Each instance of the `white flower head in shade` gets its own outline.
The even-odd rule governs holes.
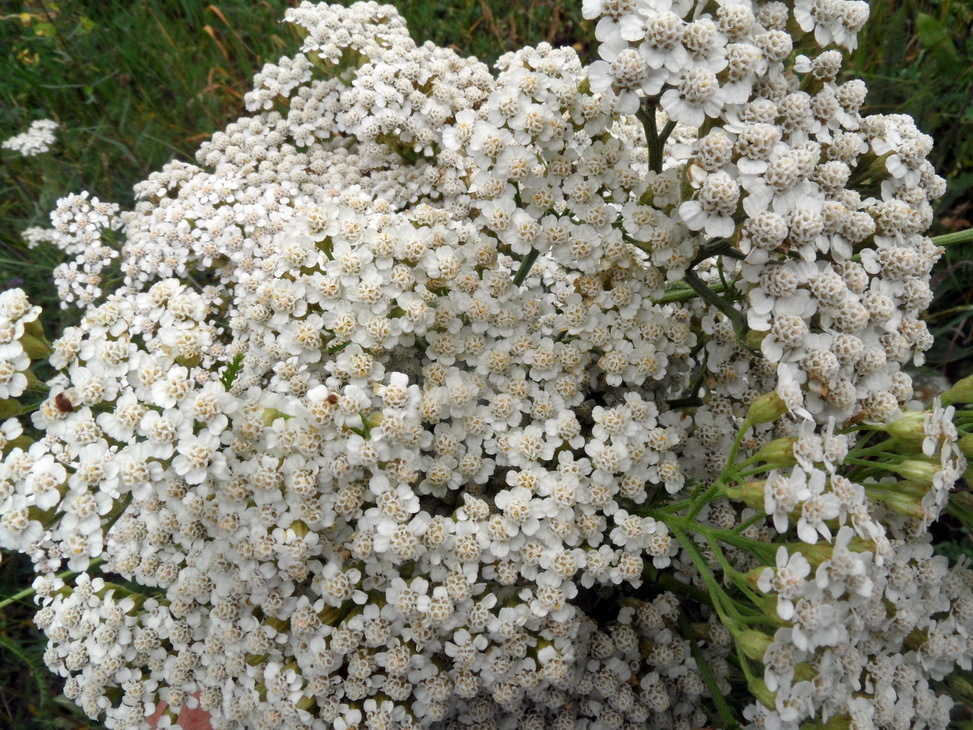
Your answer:
[[[25,157],[32,157],[49,151],[56,141],[54,132],[59,126],[55,121],[45,119],[32,122],[27,131],[9,138],[2,143],[2,148],[18,152]]]

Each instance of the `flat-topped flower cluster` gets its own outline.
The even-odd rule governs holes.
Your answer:
[[[32,157],[49,151],[56,141],[55,131],[59,126],[55,121],[44,119],[32,122],[26,131],[4,140],[0,147],[19,153],[22,157]]]
[[[813,720],[835,727],[946,728],[952,700],[933,687],[973,654],[973,572],[933,554],[928,533],[965,466],[954,407],[920,410],[904,367],[932,344],[920,315],[930,302],[929,273],[940,251],[924,234],[944,185],[925,158],[932,144],[905,116],[861,116],[865,85],[838,81],[843,55],[868,17],[865,2],[837,0],[807,2],[584,0],[585,16],[596,20],[600,60],[585,67],[573,49],[542,45],[502,56],[494,69],[428,43],[418,47],[391,6],[303,4],[286,15],[305,35],[301,52],[257,73],[244,116],[201,146],[195,164],[173,162],[136,187],[139,203],[128,213],[83,194],[60,200],[52,232],[32,231],[74,257],[54,273],[61,300],[85,313],[48,348],[22,292],[0,294],[0,392],[11,404],[28,387],[30,362],[46,355],[57,372],[31,419],[37,441],[13,418],[2,425],[0,544],[33,557],[49,666],[68,678],[64,693],[111,728],[139,728],[157,703],[201,705],[216,728],[485,727],[695,728],[734,720],[725,697],[742,688],[754,698],[737,718],[756,728],[794,728]],[[103,270],[119,266],[122,286],[103,292]],[[66,567],[81,574],[67,582],[54,574]]]

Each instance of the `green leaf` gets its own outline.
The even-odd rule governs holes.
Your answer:
[[[958,63],[959,56],[950,36],[950,32],[933,16],[920,12],[917,16],[917,32],[921,44],[936,57],[937,61],[944,63]]]
[[[34,27],[34,32],[36,36],[45,37],[54,37],[56,34],[56,28],[51,22],[39,22]]]
[[[227,366],[220,378],[221,383],[228,392],[243,366],[244,354],[238,352]]]

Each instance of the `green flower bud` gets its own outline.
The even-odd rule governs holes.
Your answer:
[[[926,461],[912,460],[906,460],[897,465],[896,472],[908,480],[927,486],[931,486],[934,478],[941,470],[941,466]]]
[[[876,182],[889,179],[891,176],[887,168],[886,162],[891,155],[891,151],[877,157],[868,168],[868,177],[873,178]]]
[[[973,376],[968,376],[955,384],[948,390],[939,397],[944,406],[956,403],[969,403],[973,402]]]
[[[957,674],[953,674],[946,680],[946,684],[953,690],[959,694],[969,697],[973,697],[973,682]]]
[[[337,625],[345,616],[345,612],[339,607],[326,606],[322,611],[318,612],[317,616],[325,625],[332,626]]]
[[[53,351],[49,343],[42,337],[39,339],[25,332],[20,341],[21,345],[27,355],[32,361],[37,360],[44,360],[48,358]]]
[[[925,426],[929,413],[925,411],[905,413],[903,417],[896,421],[887,425],[884,430],[893,437],[914,444],[921,444],[925,437]]]
[[[869,496],[881,502],[893,511],[899,514],[920,519],[925,519],[925,511],[921,504],[921,500],[912,495],[883,490],[869,490]]]
[[[724,494],[728,499],[745,503],[749,507],[762,511],[765,504],[765,481],[756,481],[747,483],[733,487],[729,487],[724,490]]]
[[[774,421],[782,415],[787,412],[787,407],[782,398],[775,391],[761,395],[751,404],[746,417],[746,422],[753,424],[769,423]]]
[[[763,341],[769,334],[769,330],[766,331],[750,330],[746,335],[744,339],[746,345],[755,350],[759,350]]]
[[[968,458],[973,457],[973,434],[968,434],[959,439],[958,445],[963,454]]]
[[[813,681],[818,675],[818,670],[810,664],[806,662],[800,662],[795,667],[795,679],[799,681]]]
[[[39,380],[33,371],[28,370],[24,373],[27,380],[27,390],[45,392],[49,392],[49,386]]]
[[[279,418],[289,419],[291,416],[276,409],[272,408],[264,408],[262,416],[262,422],[265,427],[269,427]]]
[[[177,364],[181,365],[188,368],[193,368],[199,365],[202,361],[202,356],[197,354],[191,357],[187,357],[180,355],[175,358]]]
[[[772,637],[762,632],[754,630],[745,630],[735,635],[734,638],[737,644],[742,650],[746,656],[758,662],[762,662],[767,649],[773,641]]]
[[[7,398],[9,399],[0,400],[0,420],[4,420],[11,417],[17,416],[21,411],[21,407],[18,401],[12,398]]]
[[[24,329],[27,334],[35,338],[47,343],[40,317],[24,324]]]
[[[924,645],[928,638],[927,633],[919,628],[915,628],[905,639],[903,643],[906,648],[913,651],[917,651]]]
[[[954,508],[954,513],[964,524],[968,529],[973,526],[973,493],[962,491],[957,491],[950,494],[948,499],[951,507]],[[967,474],[965,478],[970,479],[973,474]],[[973,471],[973,469],[967,469],[968,472]]]
[[[791,466],[796,465],[797,461],[792,450],[797,439],[793,437],[786,437],[773,440],[763,445],[756,453],[753,458],[761,460],[775,466]]]
[[[756,699],[767,708],[772,710],[776,710],[776,693],[770,691],[765,682],[759,678],[754,678],[748,681],[748,683],[750,689]]]

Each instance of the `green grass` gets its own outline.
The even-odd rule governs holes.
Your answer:
[[[58,197],[83,190],[126,207],[132,203],[132,185],[173,158],[191,159],[199,143],[243,113],[242,97],[260,66],[294,51],[299,44],[291,26],[278,24],[288,0],[27,0],[0,4],[0,140],[19,133],[35,119],[52,118],[61,125],[53,152],[26,160],[0,151],[0,289],[21,285],[45,310],[47,332],[58,332],[68,321],[54,301],[49,277],[60,256],[46,247],[28,251],[19,234],[28,225],[45,225]],[[969,0],[878,0],[872,4],[873,17],[846,74],[864,78],[872,90],[867,112],[907,112],[937,140],[934,160],[951,185],[940,207],[936,234],[969,227],[973,214],[973,42],[968,38],[973,6]],[[589,61],[593,55],[592,26],[580,17],[580,0],[403,0],[397,4],[418,41],[429,40],[491,63],[503,52],[542,41],[573,45]],[[29,599],[0,608],[0,728],[98,728],[59,696],[59,680],[38,667],[44,643],[29,621],[35,608]],[[930,360],[931,368],[955,377],[969,373],[973,353],[973,249],[959,245],[949,251],[937,277],[937,299],[927,321],[939,340]],[[0,601],[31,582],[29,560],[5,554],[0,570]]]

